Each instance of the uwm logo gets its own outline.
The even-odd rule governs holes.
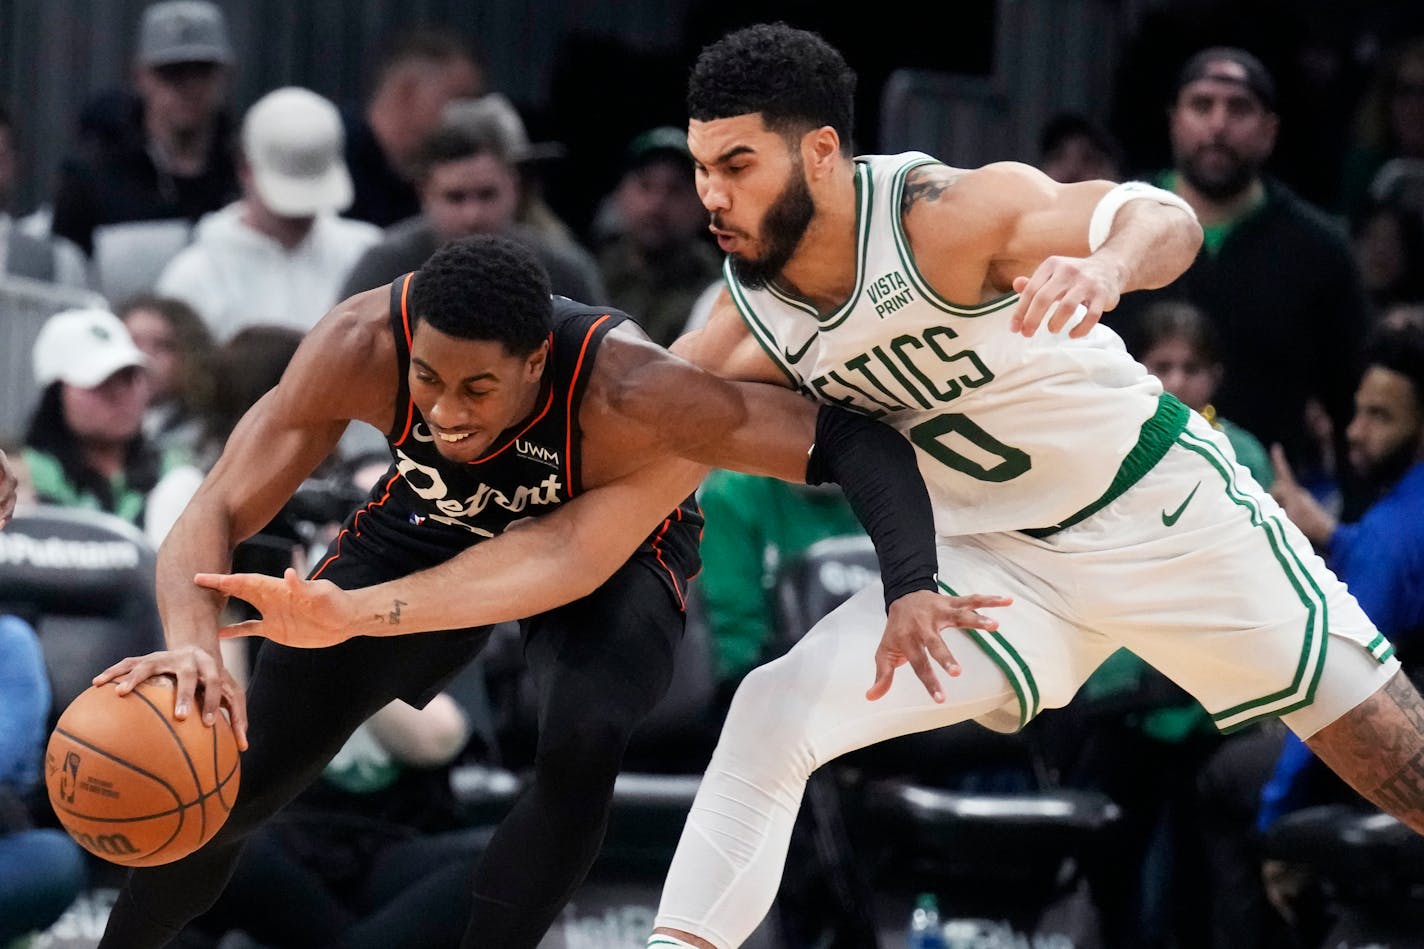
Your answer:
[[[123,833],[93,835],[81,832],[74,834],[75,839],[86,849],[90,852],[104,856],[128,856],[140,853],[138,849]]]
[[[560,456],[558,451],[524,440],[515,439],[515,451],[521,457],[536,461],[556,468],[560,467]]]

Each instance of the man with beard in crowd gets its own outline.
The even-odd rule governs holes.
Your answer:
[[[1215,47],[1198,52],[1183,65],[1168,112],[1174,166],[1154,182],[1187,200],[1204,228],[1204,242],[1192,267],[1165,288],[1127,295],[1110,321],[1121,334],[1131,334],[1136,319],[1156,299],[1186,299],[1204,309],[1222,336],[1225,372],[1216,407],[1267,444],[1280,443],[1303,479],[1315,481],[1328,457],[1310,438],[1304,407],[1315,399],[1332,419],[1337,457],[1344,457],[1343,433],[1350,419],[1357,356],[1368,321],[1366,302],[1345,234],[1321,212],[1263,171],[1274,149],[1279,125],[1274,79],[1256,57],[1241,48]]]

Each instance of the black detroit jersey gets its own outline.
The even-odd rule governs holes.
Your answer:
[[[438,561],[500,533],[516,521],[547,513],[582,491],[579,409],[600,346],[609,331],[629,318],[620,311],[594,308],[555,295],[549,355],[533,413],[497,437],[481,457],[469,463],[452,462],[439,454],[433,436],[410,395],[408,382],[411,324],[407,303],[413,273],[392,282],[390,317],[396,352],[399,387],[393,428],[385,434],[395,462],[374,488],[368,502],[349,519],[343,532],[387,548],[394,554],[408,553],[421,562]],[[698,547],[703,520],[693,497],[687,499],[649,536],[635,553],[662,577],[680,603],[684,603],[687,583],[700,567]],[[332,560],[341,554],[339,541],[333,545]]]

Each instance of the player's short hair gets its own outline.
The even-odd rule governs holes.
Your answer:
[[[549,279],[543,266],[525,246],[511,239],[489,235],[478,235],[447,243],[431,257],[414,277],[411,299],[412,320],[424,322],[443,333],[457,338],[500,342],[511,355],[524,356],[533,352],[549,335],[552,317],[552,301]]]
[[[1410,323],[1382,324],[1371,332],[1362,349],[1362,363],[1365,368],[1380,367],[1403,375],[1411,382],[1417,407],[1424,411],[1424,327]]]
[[[752,26],[732,32],[703,49],[692,68],[687,95],[687,109],[690,119],[707,121],[760,112],[766,127],[784,135],[826,126],[836,129],[845,152],[851,148],[856,75],[839,52],[817,34],[779,22]]]

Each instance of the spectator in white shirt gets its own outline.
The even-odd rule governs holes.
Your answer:
[[[200,313],[218,339],[226,339],[245,326],[259,323],[284,325],[305,332],[337,301],[342,281],[358,257],[382,236],[374,225],[336,216],[352,202],[352,183],[343,158],[343,130],[338,110],[331,102],[309,90],[288,86],[265,95],[248,110],[242,128],[239,173],[243,198],[205,217],[198,226],[195,241],[168,264],[157,282],[157,293],[185,300]]]

